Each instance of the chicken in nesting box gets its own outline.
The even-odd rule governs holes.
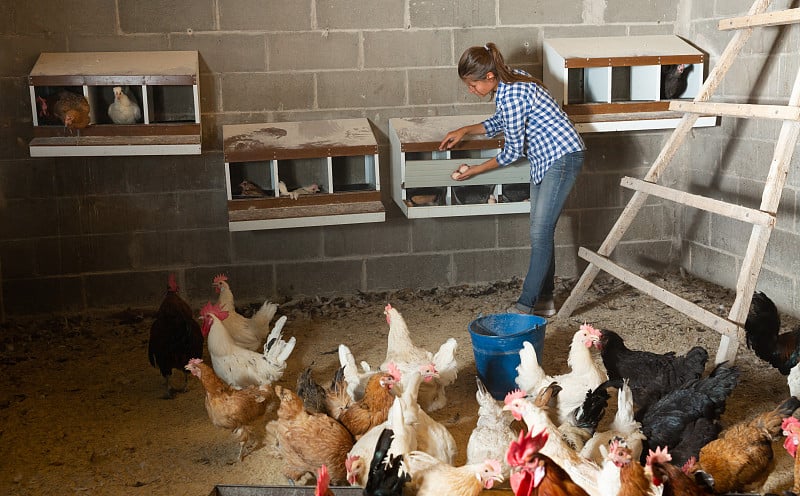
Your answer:
[[[142,117],[141,109],[137,102],[120,86],[115,86],[113,89],[115,101],[108,107],[108,114],[114,124],[134,124],[140,121]]]
[[[61,90],[44,98],[42,97],[37,97],[39,108],[38,114],[42,123],[46,124],[60,122],[66,127],[70,129],[82,129],[87,127],[90,123],[90,107],[88,101],[84,95],[67,90]]]

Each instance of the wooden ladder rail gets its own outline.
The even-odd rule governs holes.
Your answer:
[[[582,247],[578,254],[590,263],[558,313],[559,317],[569,317],[601,269],[719,332],[721,339],[716,359],[717,363],[735,358],[741,326],[747,312],[774,221],[774,216],[783,186],[800,125],[797,121],[800,110],[778,106],[760,106],[706,103],[716,89],[752,33],[752,27],[800,22],[800,9],[764,13],[772,0],[756,0],[746,16],[720,21],[719,29],[740,29],[729,43],[695,99],[692,103],[672,102],[676,107],[680,105],[696,106],[683,116],[643,181],[623,179],[623,186],[634,187],[636,191],[596,254]],[[737,283],[737,296],[727,321],[619,267],[607,258],[619,242],[650,193],[755,224]],[[701,113],[747,117],[785,119],[781,132],[762,199],[761,211],[737,208],[725,203],[682,192],[666,193],[669,189],[654,184],[673,157]],[[796,100],[799,94],[800,72],[789,104],[797,107]]]

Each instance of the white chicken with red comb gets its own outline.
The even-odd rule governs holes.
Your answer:
[[[384,310],[389,329],[386,357],[380,369],[385,370],[389,363],[395,363],[405,377],[412,372],[419,372],[423,378],[423,383],[420,388],[418,399],[420,405],[429,412],[443,408],[446,404],[445,387],[456,381],[458,370],[458,366],[455,356],[457,341],[451,337],[443,343],[435,354],[417,346],[412,342],[408,327],[402,315],[388,303]]]
[[[250,319],[238,313],[234,305],[234,298],[228,282],[228,277],[222,273],[213,278],[213,285],[218,295],[217,306],[228,314],[224,319],[224,323],[231,337],[237,345],[252,351],[262,350],[270,330],[270,323],[276,314],[278,306],[267,299]]]

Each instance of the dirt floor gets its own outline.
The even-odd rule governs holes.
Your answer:
[[[113,313],[17,319],[0,326],[0,493],[22,495],[64,494],[206,496],[218,485],[277,485],[287,483],[279,473],[280,462],[261,449],[238,462],[238,445],[226,431],[212,427],[204,408],[202,387],[190,376],[189,391],[171,400],[162,399],[163,385],[159,372],[148,364],[146,353],[149,331],[157,301],[152,308]],[[480,313],[499,313],[515,300],[521,282],[514,280],[489,285],[373,294],[331,299],[318,298],[283,303],[278,312],[289,316],[283,332],[298,339],[281,384],[293,386],[300,370],[313,363],[316,378],[329,378],[338,366],[337,347],[341,342],[350,346],[356,358],[378,366],[384,357],[388,329],[382,311],[388,301],[403,314],[418,345],[434,350],[450,335],[458,339],[459,378],[447,393],[449,406],[431,415],[449,428],[460,446],[456,464],[464,463],[467,440],[477,418],[475,367],[467,325]],[[683,353],[697,343],[709,349],[712,362],[720,341],[717,334],[619,281],[601,274],[570,319],[548,321],[544,350],[544,369],[553,374],[565,371],[567,347],[574,331],[585,321],[598,327],[616,330],[631,348]],[[723,420],[727,425],[773,407],[789,395],[785,377],[758,360],[742,343],[736,362],[742,370],[740,382],[729,401]],[[710,310],[726,315],[734,295],[730,291],[678,274],[659,274],[649,279]],[[791,459],[781,446],[782,440],[774,444],[778,466],[761,491],[779,491],[792,485]],[[565,299],[574,281],[561,281],[556,297],[557,304]]]

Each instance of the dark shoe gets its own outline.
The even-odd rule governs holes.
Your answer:
[[[538,316],[545,317],[551,317],[556,315],[556,311],[554,301],[552,297],[547,299],[541,299],[536,302],[533,309],[533,314]]]

